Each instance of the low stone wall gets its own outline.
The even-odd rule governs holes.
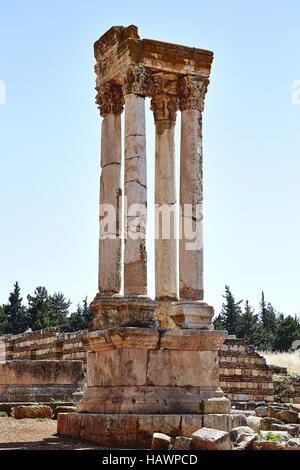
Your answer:
[[[231,400],[233,404],[241,402],[261,401],[270,402],[274,399],[273,395],[272,370],[266,363],[264,358],[254,351],[254,347],[248,344],[245,340],[229,337],[225,341],[219,354],[219,372],[220,385],[224,392],[225,396]],[[83,361],[85,367],[87,354],[86,350],[89,334],[87,330],[70,333],[60,333],[58,328],[47,328],[39,331],[23,333],[18,335],[5,335],[0,337],[0,360],[10,360],[43,361],[47,360],[54,361],[74,361],[79,360]]]
[[[84,364],[82,361],[48,360],[11,360],[0,364],[0,402],[44,402],[53,400],[68,401],[79,401],[86,386],[86,374],[84,370]]]
[[[272,402],[274,398],[273,394],[272,369],[266,364],[266,360],[262,356],[255,352],[254,346],[248,344],[246,340],[233,338],[229,337],[224,343],[219,354],[219,375],[220,385],[226,397],[230,399],[232,403],[239,402],[259,401]]]
[[[88,340],[88,334],[87,330],[80,331],[73,333],[60,333],[58,328],[46,328],[46,329],[14,335],[8,335],[0,336],[0,360],[5,361],[16,359],[21,360],[81,360],[86,362],[86,347]]]

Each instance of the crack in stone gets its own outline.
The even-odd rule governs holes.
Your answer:
[[[147,186],[142,183],[137,179],[133,179],[131,180],[125,181],[125,185],[129,183],[133,183],[134,182],[138,184],[144,188],[147,189]]]
[[[117,165],[121,166],[121,163],[119,162],[111,162],[104,165],[101,165],[101,167],[102,169],[110,165]]]

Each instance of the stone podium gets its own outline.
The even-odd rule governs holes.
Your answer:
[[[99,291],[91,305],[95,317],[89,327],[89,340],[87,366],[88,387],[75,413],[58,415],[58,432],[91,440],[105,446],[133,448],[149,446],[153,432],[158,431],[174,435],[186,435],[200,428],[203,415],[213,413],[230,413],[230,401],[224,397],[218,381],[218,353],[228,333],[224,331],[214,331],[212,326],[213,308],[203,301],[202,168],[202,115],[213,56],[212,52],[148,39],[140,39],[136,26],[112,27],[95,43],[97,103],[102,117],[101,150],[99,269]],[[155,124],[155,197],[156,212],[155,267],[155,301],[147,295],[147,261],[146,244],[147,222],[147,192],[145,98],[150,98]],[[178,109],[181,113],[180,196],[179,206],[176,201],[174,128]],[[121,116],[125,106],[124,144],[124,162],[122,156]],[[122,273],[124,277],[124,293],[120,294]],[[125,241],[122,255],[122,237]]]

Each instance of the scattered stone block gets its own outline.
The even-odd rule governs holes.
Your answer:
[[[264,417],[261,421],[261,430],[266,431],[271,430],[272,428],[272,424],[283,424],[283,422],[276,418]]]
[[[257,440],[253,442],[252,449],[255,450],[284,450],[284,443],[275,441],[269,441]]]
[[[284,408],[285,407],[276,405],[277,406],[271,406],[269,404],[268,408],[268,411],[267,416],[273,418],[278,418],[278,414],[279,412],[284,410]]]
[[[222,431],[204,427],[192,434],[191,449],[196,450],[232,450],[232,444],[229,435],[229,433]]]
[[[290,404],[289,407],[290,410],[293,411],[300,413],[300,404],[298,404],[292,403],[294,404]]]
[[[13,411],[13,413],[14,417],[18,419],[29,418],[52,418],[52,410],[49,406],[41,405],[34,405],[26,406],[20,405],[22,406],[16,406]]]
[[[283,410],[279,412],[278,411],[277,418],[279,419],[285,423],[297,423],[298,421],[298,412],[289,410]]]
[[[261,417],[267,417],[268,415],[268,406],[262,406],[255,409],[256,416]]]
[[[174,450],[190,450],[191,442],[191,440],[193,439],[182,436],[175,437]]]
[[[249,416],[247,417],[246,418],[246,426],[250,427],[253,431],[258,432],[260,432],[261,428],[261,422],[262,418],[255,416]]]
[[[300,450],[300,439],[298,438],[292,438],[287,441],[285,445],[285,450]]]
[[[171,437],[166,435],[167,434],[159,433],[154,433],[153,436],[151,446],[151,450],[169,450],[171,445]]]
[[[255,433],[252,428],[251,428],[247,426],[240,426],[232,429],[229,434],[230,438],[232,442],[236,442],[240,437],[242,435],[254,435]]]
[[[59,413],[69,413],[76,412],[77,408],[76,406],[57,406],[54,411],[54,416],[52,417],[56,420]]]
[[[296,438],[299,436],[300,432],[300,424],[279,424],[273,423],[271,426],[271,430],[275,432],[280,431],[287,431],[291,436]]]

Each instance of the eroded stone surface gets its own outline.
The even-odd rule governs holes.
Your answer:
[[[222,431],[217,430],[203,427],[203,428],[193,433],[192,438],[191,445],[191,449],[196,450],[232,450],[232,445],[230,440],[229,433]]]

